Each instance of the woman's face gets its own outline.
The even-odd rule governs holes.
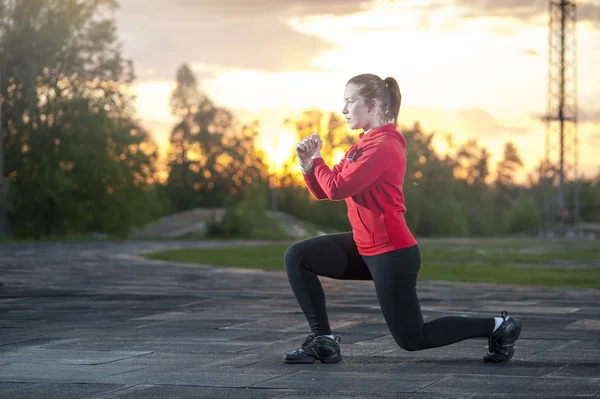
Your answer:
[[[369,107],[364,103],[364,99],[358,94],[359,90],[359,87],[353,84],[347,84],[344,96],[344,107],[342,112],[346,118],[350,128],[353,129],[359,129],[368,130],[373,123],[374,116],[369,111]]]

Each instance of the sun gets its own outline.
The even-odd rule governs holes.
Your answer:
[[[281,174],[284,169],[284,165],[292,159],[295,149],[295,145],[297,141],[297,134],[291,130],[282,129],[278,133],[267,135],[261,135],[258,140],[258,146],[263,150],[267,157],[267,163],[269,168],[269,172],[273,174]]]

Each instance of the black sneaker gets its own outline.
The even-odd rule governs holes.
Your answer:
[[[338,335],[334,339],[324,336],[316,336],[313,334],[309,334],[302,346],[291,353],[287,353],[284,360],[286,363],[297,364],[308,364],[313,363],[318,360],[324,363],[335,363],[342,360],[339,343],[341,339]]]
[[[488,340],[489,353],[483,356],[483,360],[487,363],[506,363],[510,361],[514,354],[514,343],[519,337],[522,328],[520,320],[513,317],[507,318],[507,312],[503,311],[502,316],[504,320]]]

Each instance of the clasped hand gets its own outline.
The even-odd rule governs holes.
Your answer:
[[[309,168],[312,163],[312,159],[316,158],[321,157],[320,152],[323,145],[323,141],[317,133],[315,133],[300,141],[296,146],[296,153],[298,157],[301,167],[305,168]]]

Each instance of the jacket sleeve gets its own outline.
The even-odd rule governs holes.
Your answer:
[[[319,183],[314,173],[314,169],[316,168],[317,162],[319,160],[324,164],[323,160],[319,158],[314,160],[313,171],[307,174],[302,174],[307,187],[316,199],[319,200],[329,199],[329,196],[325,193]],[[343,168],[346,160],[344,157],[338,164],[334,166],[333,170],[331,172],[335,174],[339,173]]]
[[[314,165],[313,174],[321,189],[330,200],[341,200],[350,197],[363,191],[367,188],[388,169],[391,164],[391,155],[386,145],[372,145],[364,148],[362,154],[353,162],[343,161],[348,162],[348,166],[336,173],[329,168],[322,159],[314,159]]]
[[[317,200],[321,200],[328,199],[327,195],[320,186],[313,172],[306,174],[302,174],[307,187],[311,193]]]

